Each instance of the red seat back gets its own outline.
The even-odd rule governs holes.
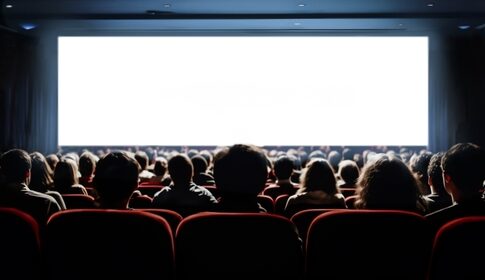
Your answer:
[[[19,210],[11,208],[0,208],[0,279],[41,279],[40,260],[40,236],[39,227],[36,221],[29,215]]]
[[[300,279],[302,270],[302,255],[301,244],[293,224],[286,218],[272,214],[260,213],[210,213],[206,212],[193,215],[186,218],[182,221],[177,230],[176,237],[177,276],[179,280],[196,279]]]
[[[96,208],[95,201],[95,200],[92,196],[80,194],[62,194],[63,199],[66,205],[67,210],[68,209],[91,209]]]
[[[430,266],[429,280],[450,279],[485,279],[485,273],[483,266],[485,259],[485,245],[484,241],[485,233],[485,216],[476,216],[472,217],[458,218],[442,226],[435,236]]]
[[[372,279],[377,280],[392,279],[396,280],[425,279],[427,265],[431,244],[431,240],[424,217],[411,212],[391,210],[334,210],[320,215],[314,219],[309,228],[306,246],[306,273],[307,279]]]
[[[49,279],[158,279],[174,279],[174,247],[172,234],[168,221],[156,215],[139,211],[125,210],[111,210],[91,209],[89,210],[68,210],[54,214],[49,220],[47,226],[47,240],[46,244],[48,273]]]

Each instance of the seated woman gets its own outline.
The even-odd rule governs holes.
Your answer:
[[[396,157],[390,157],[386,155],[381,155],[376,158],[365,165],[361,176],[358,183],[359,187],[358,191],[358,197],[355,203],[355,209],[387,209],[406,210],[421,213],[426,212],[426,204],[422,197],[421,197],[417,181],[406,164]]]
[[[76,162],[69,158],[62,158],[57,164],[54,173],[54,186],[55,190],[62,194],[83,194],[88,195],[87,191],[83,186],[79,184],[78,172],[78,168]]]
[[[332,168],[327,160],[319,158],[315,158],[308,163],[306,168],[303,172],[301,179],[301,186],[295,195],[290,196],[285,207],[285,215],[289,217],[301,210],[316,208],[346,208],[345,199],[338,189],[336,179]]]
[[[53,185],[54,184],[53,177],[53,173],[45,157],[41,153],[37,152],[34,152],[29,155],[32,161],[31,177],[30,182],[28,187],[32,190],[43,193],[49,195],[55,199],[58,203],[61,209],[61,210],[65,210],[66,206],[64,201],[60,193],[54,190]]]

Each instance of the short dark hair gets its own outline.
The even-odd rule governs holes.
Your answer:
[[[93,182],[101,198],[101,199],[110,201],[129,198],[138,185],[138,176],[140,167],[136,159],[129,157],[125,152],[117,151],[115,152],[110,152],[98,161]]]
[[[227,149],[225,149],[216,154],[214,161],[214,178],[217,186],[221,191],[222,195],[229,194],[256,195],[262,191],[268,178],[268,169],[266,156],[258,147],[251,145],[237,144]]]
[[[483,183],[485,179],[485,151],[477,145],[470,143],[460,143],[451,147],[444,155],[441,162],[443,172],[451,177],[455,185],[462,193],[469,194],[477,194],[483,187]]]
[[[356,184],[359,176],[360,174],[360,170],[357,164],[352,160],[344,160],[339,163],[339,165],[338,172],[342,180],[347,184]]]
[[[136,160],[139,164],[141,168],[141,170],[143,170],[147,169],[149,161],[149,159],[147,153],[143,151],[137,151],[135,154],[135,158]]]
[[[198,155],[191,157],[191,161],[194,169],[194,174],[196,174],[203,173],[207,171],[208,165],[206,160],[203,156],[199,155]]]
[[[427,172],[430,161],[433,154],[429,152],[425,152],[416,156],[415,160],[411,163],[411,170],[416,173],[422,176],[422,181],[420,181],[424,184],[427,184],[428,176],[428,172]]]
[[[441,161],[444,154],[444,152],[440,152],[433,155],[430,160],[427,171],[428,177],[431,179],[433,187],[434,187],[435,191],[441,194],[445,194],[446,192],[443,182],[442,174]]]
[[[193,174],[193,166],[191,161],[186,154],[178,154],[169,159],[168,164],[168,171],[172,180],[176,184],[187,184],[191,182]]]
[[[293,173],[295,166],[294,161],[288,156],[281,156],[277,158],[277,159],[274,163],[273,169],[274,169],[275,176],[280,180],[285,179],[289,179]]]
[[[31,170],[32,166],[31,158],[27,152],[23,150],[19,149],[11,149],[3,154],[0,159],[0,170],[3,175],[5,179],[6,183],[19,183],[24,182],[26,173]]]

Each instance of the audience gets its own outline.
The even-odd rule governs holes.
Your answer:
[[[221,197],[218,206],[218,210],[224,212],[268,212],[257,202],[257,195],[264,189],[268,176],[267,160],[266,157],[261,149],[252,145],[236,144],[229,148],[222,150],[215,155],[214,162],[214,177],[216,185],[220,192]]]
[[[170,176],[172,179],[172,184],[163,188],[162,190],[155,194],[152,204],[154,208],[164,208],[174,210],[183,216],[186,216],[197,212],[214,210],[217,203],[216,198],[212,195],[210,191],[203,187],[199,186],[192,181],[193,173],[194,168],[190,159],[185,154],[180,154],[171,158],[168,162],[168,169]]]
[[[83,186],[79,184],[78,171],[77,165],[75,161],[70,158],[65,157],[58,162],[54,171],[54,189],[62,194],[81,194],[88,195],[87,191]]]
[[[469,143],[460,143],[451,147],[443,156],[441,162],[443,182],[446,190],[452,197],[453,205],[429,214],[426,216],[431,226],[432,230],[436,231],[447,222],[453,219],[467,216],[478,215],[485,215],[485,202],[482,198],[484,179],[485,181],[485,150],[475,144]]]
[[[408,167],[400,159],[381,154],[367,162],[359,179],[358,197],[355,203],[355,208],[360,209],[392,209],[413,211],[419,213],[424,214],[427,208],[426,203],[419,193],[418,182]]]
[[[420,191],[422,195],[427,195],[431,193],[430,188],[428,184],[428,168],[432,155],[432,153],[428,152],[424,152],[418,155],[417,155],[411,159],[410,166],[412,171],[415,175],[418,180],[419,184]]]
[[[126,152],[110,152],[100,159],[96,166],[95,175],[93,183],[99,195],[98,202],[100,208],[115,209],[127,209],[129,201],[133,193],[138,186],[139,180],[138,176],[140,168],[138,162],[134,159],[128,156]]]
[[[23,211],[29,214],[36,219],[41,227],[45,226],[49,217],[53,214],[61,210],[60,206],[52,196],[31,190],[28,186],[30,182],[32,164],[30,156],[23,150],[17,149],[13,149],[4,153],[0,158],[0,172],[1,176],[0,189],[0,207],[12,207]]]
[[[332,168],[327,160],[318,158],[313,158],[307,165],[302,174],[300,189],[296,193],[296,194],[289,197],[285,209],[286,216],[290,216],[300,210],[314,208],[346,208],[345,197],[340,192],[337,186],[337,182]]]

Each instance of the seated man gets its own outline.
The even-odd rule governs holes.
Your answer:
[[[280,156],[275,162],[273,167],[274,173],[277,179],[275,183],[267,187],[263,191],[262,195],[267,195],[271,197],[275,200],[279,195],[285,195],[283,194],[291,195],[295,194],[298,189],[299,189],[298,185],[293,183],[290,179],[293,173],[294,169],[294,161],[290,157],[286,156]]]
[[[225,212],[266,212],[266,210],[259,205],[257,201],[257,195],[264,189],[268,175],[268,170],[266,157],[260,149],[254,146],[237,144],[216,154],[214,164],[214,177],[216,185],[221,193],[218,210]]]
[[[217,202],[216,198],[212,195],[210,191],[203,187],[197,185],[192,181],[193,173],[193,166],[191,161],[186,155],[180,154],[172,157],[168,162],[168,171],[172,180],[172,185],[163,188],[162,190],[155,194],[152,204],[154,208],[164,208],[173,210],[184,216],[203,211],[209,211],[214,209],[214,206]]]
[[[127,209],[129,201],[134,191],[138,186],[138,176],[140,168],[139,165],[135,159],[130,157],[125,152],[110,152],[97,162],[93,183],[99,196],[99,208],[118,209]]]
[[[435,232],[443,225],[449,221],[457,218],[475,215],[485,215],[485,202],[482,198],[483,189],[483,185],[485,178],[485,150],[475,144],[467,143],[461,143],[453,146],[445,153],[441,161],[443,173],[443,181],[446,191],[452,196],[453,205],[426,215],[427,219],[431,225],[431,229]]]
[[[49,217],[54,213],[62,210],[54,198],[46,194],[31,190],[27,187],[30,182],[32,165],[30,156],[25,151],[18,149],[13,149],[4,153],[0,159],[0,171],[2,179],[0,187],[0,206],[16,208],[29,214],[36,219],[41,227],[45,226]]]

